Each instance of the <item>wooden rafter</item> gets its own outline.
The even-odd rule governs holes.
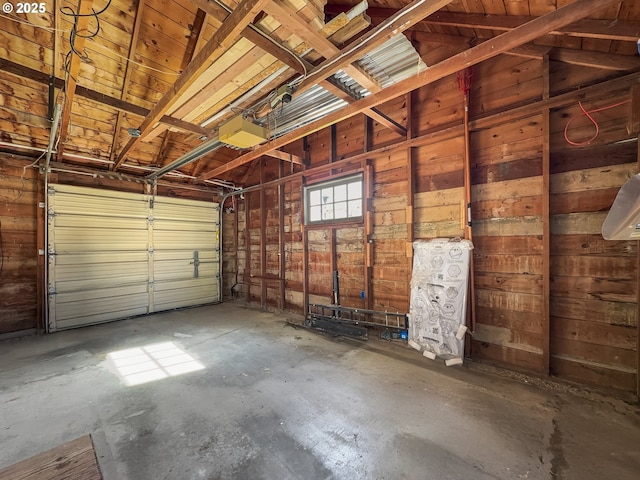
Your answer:
[[[57,158],[61,161],[64,151],[66,142],[68,138],[71,114],[78,76],[82,60],[75,52],[83,53],[84,48],[86,31],[89,27],[91,16],[93,0],[79,0],[76,11],[79,15],[75,17],[74,29],[81,35],[69,39],[74,42],[70,47],[70,58],[67,67],[65,90],[65,99],[61,117],[60,134],[60,140],[57,152]]]
[[[301,83],[297,90],[305,90],[325,79],[337,71],[354,62],[391,38],[413,26],[423,18],[432,14],[453,0],[432,0],[422,3],[418,0],[414,1],[362,36],[349,44],[337,55],[323,62],[311,71]]]
[[[131,63],[135,55],[136,48],[140,31],[140,26],[142,22],[145,0],[139,0],[135,15],[133,30],[131,36],[127,61],[125,67],[125,72],[120,97],[121,101],[125,99],[128,89],[132,72]],[[115,161],[116,154],[119,143],[119,134],[124,116],[123,111],[118,111],[110,153],[110,160]],[[113,165],[113,170],[116,171],[125,159],[116,161]]]
[[[75,95],[111,108],[120,111],[140,116],[145,117],[150,113],[149,109],[121,100],[87,88],[77,84],[75,90]],[[0,70],[13,75],[47,85],[49,81],[49,75],[45,73],[30,68],[5,59],[0,58]],[[183,131],[209,136],[211,131],[198,125],[187,122],[165,115],[159,121]],[[56,88],[64,88],[64,80],[56,77],[53,82]]]
[[[401,136],[406,136],[406,130],[404,127],[388,117],[375,108],[370,108],[363,110],[363,114],[378,122],[380,124]],[[323,80],[320,85],[332,94],[350,104],[356,102],[357,100],[347,93],[327,80]]]
[[[592,52],[581,50],[541,45],[526,44],[507,51],[503,54],[530,58],[541,59],[546,55],[552,60],[564,63],[614,71],[628,71],[640,69],[640,58],[633,56],[599,52]],[[456,45],[471,45],[479,40],[471,37],[416,31],[410,31],[410,36],[413,41],[421,42]]]
[[[537,17],[520,15],[500,15],[452,12],[438,12],[425,19],[420,23],[471,29],[502,31],[508,31],[531,21]],[[640,36],[640,23],[634,22],[593,19],[582,19],[565,26],[546,33],[553,35],[560,35],[609,40],[628,41],[636,41]],[[394,14],[397,10],[390,8],[368,8],[367,13],[373,18],[386,18]],[[334,14],[344,11],[351,7],[344,5],[326,5],[325,10],[327,14]]]
[[[344,120],[360,113],[367,108],[371,108],[452,74],[467,67],[474,65],[533,40],[538,37],[576,21],[617,2],[617,0],[576,0],[575,2],[548,13],[514,29],[434,65],[424,72],[405,80],[316,121],[276,139],[268,144],[257,147],[251,152],[241,156],[226,164],[203,174],[196,179],[200,182],[218,176],[263,155],[267,152],[285,145],[334,123]]]
[[[265,11],[277,20],[286,29],[300,38],[325,58],[331,58],[340,55],[341,51],[328,39],[320,32],[307,25],[301,17],[279,3],[271,2],[265,6]],[[378,82],[359,66],[352,64],[345,64],[342,69],[363,87],[373,93],[379,92],[382,88]],[[402,135],[407,134],[405,129],[378,112],[368,110],[367,114],[383,125]],[[335,88],[323,81],[321,85],[335,95]],[[352,103],[353,99],[346,96],[337,94],[338,97]]]
[[[272,1],[265,6],[265,11],[282,25],[284,29],[300,38],[312,48],[325,58],[335,57],[341,53],[340,49],[336,46],[319,31],[309,25],[295,12],[278,2]],[[343,70],[361,85],[366,88],[375,93],[381,89],[380,85],[369,75],[358,66],[351,64],[343,65]]]
[[[268,0],[242,0],[220,27],[213,36],[196,56],[147,116],[139,127],[140,137],[131,138],[122,150],[118,158],[118,163],[124,161],[129,153],[153,128],[162,117],[186,91],[197,78],[236,41],[241,32],[257,15]]]
[[[162,167],[166,165],[166,155],[168,151],[170,142],[173,133],[169,130],[167,130],[163,138],[161,146],[157,155],[157,161],[155,162],[158,167]]]
[[[264,51],[259,48],[255,47],[248,52],[240,59],[234,63],[220,74],[215,80],[206,86],[172,113],[176,117],[182,118],[191,111],[213,95],[221,86],[226,84],[237,78],[254,63],[264,56]]]
[[[241,32],[241,36],[245,38],[264,51],[269,53],[298,73],[303,73],[306,67],[309,71],[312,67],[309,64],[298,58],[287,49],[271,41],[250,26],[246,26]],[[207,0],[191,0],[192,3],[207,13],[220,22],[224,22],[229,14],[225,9],[215,2],[211,2]],[[300,63],[305,63],[304,68]]]
[[[185,69],[199,50],[200,43],[201,43],[206,25],[206,12],[203,10],[198,8],[192,26],[191,32],[181,66],[181,70]]]
[[[242,35],[256,45],[257,49],[252,50],[241,60],[178,109],[173,114],[179,117],[206,98],[217,89],[219,84],[237,75],[236,70],[243,71],[252,57],[266,51],[298,73],[305,73],[311,71],[313,67],[302,59],[295,59],[287,49],[279,48],[252,29],[248,27],[242,31]],[[324,55],[333,56],[339,54],[339,49],[319,32],[311,28],[296,14],[278,3],[272,2],[265,6],[265,10],[289,29]],[[357,82],[374,93],[380,90],[379,85],[366,72],[347,64],[344,68]],[[374,110],[363,112],[382,125],[401,135],[405,135],[406,129],[394,121]],[[220,21],[224,20],[227,14],[221,7],[214,3],[209,3],[205,0],[194,0],[195,4],[209,13]],[[338,97],[350,103],[356,100],[348,94],[324,80],[319,84]],[[268,107],[259,113],[260,116],[267,113]]]

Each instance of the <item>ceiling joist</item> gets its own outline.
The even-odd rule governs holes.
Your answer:
[[[69,40],[70,44],[70,48],[65,66],[66,74],[66,80],[64,88],[64,103],[60,123],[60,139],[57,154],[57,159],[61,160],[63,155],[66,143],[68,139],[71,114],[78,76],[82,60],[81,56],[84,51],[84,46],[92,12],[92,0],[78,0],[78,5],[76,11],[78,16],[74,16],[74,25]]]
[[[549,32],[560,28],[616,3],[619,0],[576,0],[575,2],[555,10],[460,53],[432,66],[424,72],[409,78],[395,85],[347,106],[336,112],[276,139],[265,145],[259,146],[251,152],[241,156],[222,166],[200,175],[195,181],[199,182],[222,175],[266,153],[328,126],[356,115],[365,109],[374,107],[399,96],[426,85],[531,41]]]
[[[162,117],[191,85],[192,81],[197,78],[236,41],[241,32],[256,16],[269,0],[242,0],[220,27],[213,36],[196,56],[161,99],[152,109],[139,127],[140,136],[131,138],[119,154],[118,162],[122,163],[126,158],[128,154],[153,128]]]
[[[126,63],[123,84],[121,91],[120,99],[124,100],[129,87],[132,69],[130,67],[130,63],[134,57],[140,31],[140,27],[144,10],[145,0],[139,0],[136,11],[133,30],[129,44],[128,60]],[[116,154],[119,143],[119,134],[122,124],[124,116],[123,111],[118,111],[110,153],[110,159],[114,162],[112,170],[117,170],[124,161],[122,160],[115,161]]]

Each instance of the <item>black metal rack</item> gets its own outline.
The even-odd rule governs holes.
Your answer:
[[[406,313],[371,310],[334,305],[309,304],[305,326],[340,335],[345,335],[358,338],[368,338],[368,327],[375,327],[402,331],[408,329],[408,317]]]

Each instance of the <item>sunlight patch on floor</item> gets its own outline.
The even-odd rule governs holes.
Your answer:
[[[107,361],[126,386],[133,386],[204,369],[203,365],[172,342],[165,342],[111,352],[107,356]]]

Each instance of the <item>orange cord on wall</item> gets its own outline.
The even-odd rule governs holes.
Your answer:
[[[613,108],[620,106],[627,103],[631,103],[631,100],[628,100],[611,105],[588,111],[584,108],[583,103],[579,101],[578,103],[583,113],[593,124],[595,128],[595,132],[593,136],[587,140],[582,142],[575,142],[568,138],[568,130],[571,123],[579,117],[579,116],[574,117],[567,122],[564,129],[564,137],[567,142],[568,143],[574,146],[584,146],[589,144],[596,139],[599,134],[599,126],[596,120],[592,116],[591,114]]]

